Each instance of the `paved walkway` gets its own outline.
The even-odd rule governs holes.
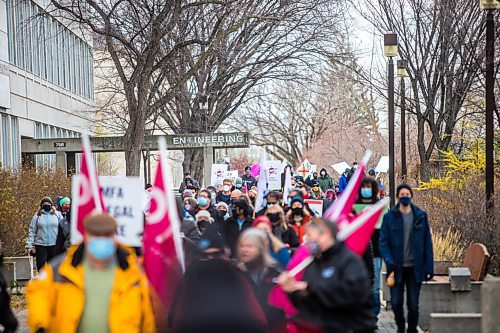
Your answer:
[[[394,319],[393,312],[391,311],[386,311],[383,307],[380,313],[379,318],[378,325],[379,329],[376,333],[396,333],[396,327]],[[27,326],[26,321],[27,310],[23,310],[16,313],[20,326],[16,333],[28,333],[30,332]]]

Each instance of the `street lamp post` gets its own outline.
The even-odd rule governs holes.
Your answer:
[[[398,50],[397,35],[394,33],[384,34],[384,56],[389,57],[388,68],[388,116],[389,138],[389,183],[390,205],[392,208],[395,203],[395,163],[394,158],[395,156],[394,139],[394,66],[393,57],[398,56]]]
[[[400,77],[400,85],[401,107],[401,139],[400,137],[401,143],[401,167],[402,179],[406,181],[407,175],[406,150],[406,141],[405,130],[406,126],[405,105],[405,85],[404,78],[408,76],[407,67],[408,69],[407,60],[397,60],[397,76]]]
[[[495,106],[494,87],[494,46],[495,34],[494,9],[500,9],[500,0],[481,0],[480,5],[481,9],[487,10],[486,19],[486,74],[485,91],[486,116],[485,143],[486,165],[485,169],[486,193],[486,197],[487,203],[486,208],[488,217],[494,216],[494,203],[493,199],[494,189],[494,113]]]

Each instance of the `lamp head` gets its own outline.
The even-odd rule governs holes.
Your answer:
[[[384,56],[389,57],[394,57],[398,56],[398,47],[397,34],[393,33],[387,33],[389,34],[384,34]]]
[[[408,61],[406,60],[398,60],[397,63],[397,76],[400,77],[406,77],[410,76],[408,74],[407,68],[408,70]]]

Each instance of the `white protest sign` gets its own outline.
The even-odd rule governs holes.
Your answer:
[[[101,177],[99,179],[105,207],[107,212],[115,217],[118,224],[117,233],[118,239],[122,244],[133,247],[140,247],[142,244],[142,238],[144,222],[143,210],[144,196],[145,195],[141,179],[137,177],[129,177],[125,178],[119,177]],[[82,236],[78,231],[76,227],[76,223],[71,223],[71,240],[72,244],[79,244],[82,240]],[[73,200],[72,204],[76,205],[79,199],[79,193],[77,193],[79,176],[74,176],[72,185],[73,191]]]
[[[320,218],[322,217],[323,209],[323,200],[313,199],[305,199],[304,202],[307,203],[309,208],[314,212],[315,216],[316,217]]]
[[[302,176],[304,179],[304,180],[314,171],[312,171],[314,166],[315,169],[315,166],[311,165],[311,164],[307,159],[305,160],[304,160],[296,171],[295,174],[296,175]]]
[[[215,186],[222,183],[228,169],[228,164],[212,164],[212,169],[211,167],[212,172],[211,177],[211,185]]]
[[[330,166],[335,170],[339,175],[342,175],[345,171],[347,169],[351,169],[351,167],[345,162],[340,162]]]
[[[380,173],[387,173],[389,169],[389,156],[382,156],[379,161],[375,169],[375,172]]]
[[[270,191],[277,190],[281,190],[281,173],[280,171],[282,163],[279,161],[272,160],[268,160],[265,164],[266,170],[268,174],[268,188]]]
[[[238,171],[236,170],[232,170],[230,171],[226,171],[223,179],[231,179],[235,184],[235,181],[238,176]]]

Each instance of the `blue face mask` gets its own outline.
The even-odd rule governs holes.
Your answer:
[[[199,197],[198,200],[198,205],[202,207],[204,207],[208,205],[208,199],[204,197]]]
[[[211,193],[211,199],[214,200],[216,199],[216,194],[215,193]]]
[[[403,197],[399,198],[399,203],[404,206],[406,206],[410,205],[411,201],[411,197]]]
[[[92,237],[89,241],[87,250],[94,258],[100,260],[104,260],[109,258],[115,253],[116,249],[113,239],[108,237]]]
[[[370,188],[362,188],[361,191],[361,196],[366,199],[371,198],[372,196],[372,189]]]
[[[237,184],[234,186],[238,189],[242,188],[242,184]]]
[[[287,201],[287,205],[290,206],[291,206],[292,198],[288,198]]]

